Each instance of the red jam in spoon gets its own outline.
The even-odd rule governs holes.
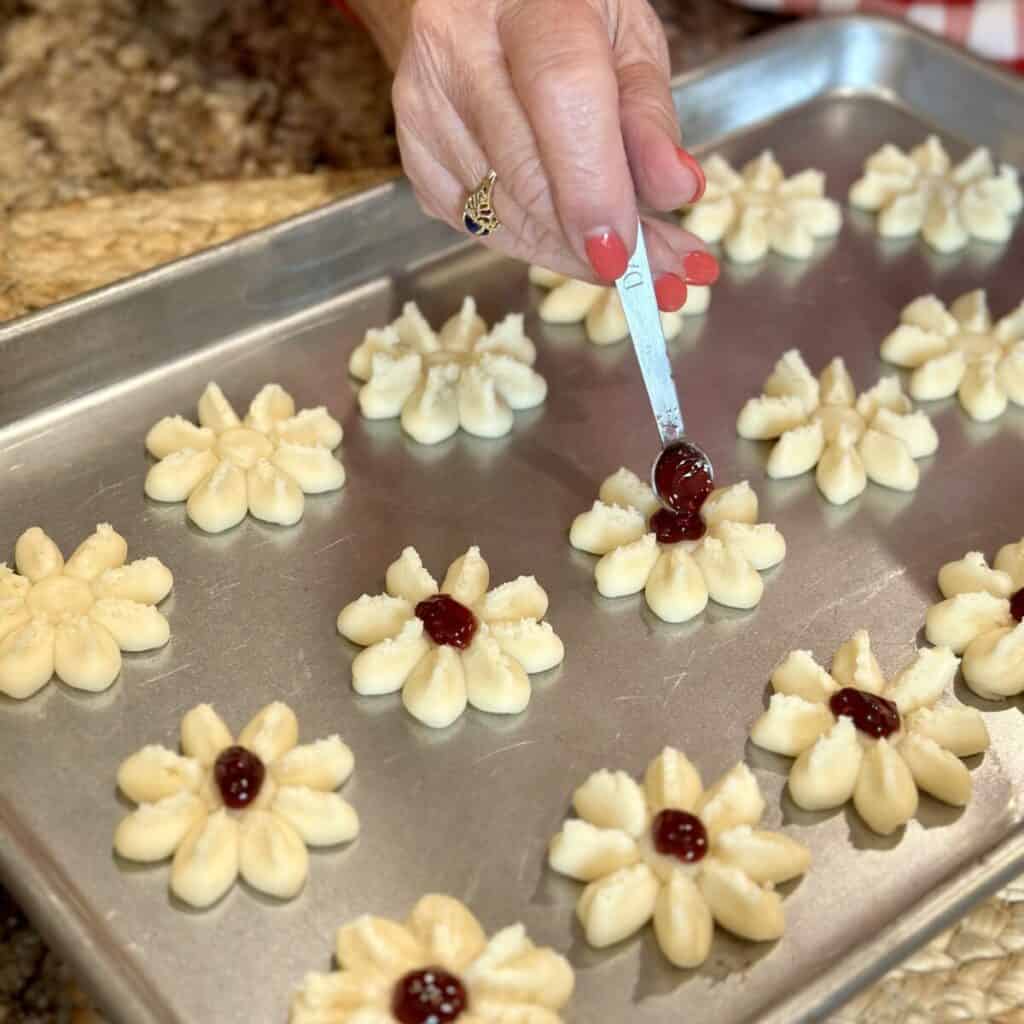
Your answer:
[[[883,738],[899,731],[901,724],[900,715],[897,707],[892,701],[854,688],[844,687],[830,697],[830,708],[837,717],[844,716],[851,718],[856,728],[866,734],[876,738]]]
[[[392,1014],[402,1024],[446,1024],[457,1019],[468,1006],[468,997],[464,986],[458,977],[438,967],[428,967],[420,970],[409,972],[397,981],[394,987],[391,1008]]]
[[[447,594],[437,594],[418,603],[415,609],[415,615],[423,621],[426,632],[438,645],[449,645],[463,650],[469,647],[477,629],[477,621],[472,611]]]
[[[1018,622],[1024,621],[1024,586],[1013,594],[1010,598],[1010,608],[1011,616]]]
[[[265,778],[265,767],[262,761],[256,754],[241,746],[235,745],[224,749],[214,762],[214,777],[225,806],[235,810],[244,808],[253,802],[258,796]]]
[[[665,544],[673,544],[685,540],[699,540],[707,531],[698,509],[681,513],[665,508],[659,508],[649,519],[649,528],[656,536],[658,541]]]
[[[683,513],[699,509],[713,489],[713,477],[707,457],[702,451],[688,441],[682,440],[669,445],[664,449],[656,462],[653,475],[656,494],[665,505],[677,512]]]
[[[708,839],[706,829],[699,818],[687,812],[676,809],[667,809],[660,812],[654,819],[652,826],[652,836],[656,850],[663,855],[673,856],[684,863],[693,863],[702,859],[708,851]]]

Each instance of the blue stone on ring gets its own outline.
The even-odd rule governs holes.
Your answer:
[[[482,233],[484,229],[478,222],[467,213],[464,216],[463,221],[467,231],[473,235],[478,235]]]

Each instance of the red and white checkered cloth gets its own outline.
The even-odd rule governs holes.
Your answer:
[[[906,19],[917,26],[941,36],[972,51],[979,56],[1005,65],[1024,75],[1024,0],[934,0],[930,3],[919,0],[733,0],[743,6],[793,15],[860,12],[882,14]],[[355,20],[345,0],[329,0]]]
[[[1024,74],[1024,0],[908,0],[735,0],[744,6],[781,13],[803,15],[858,12],[882,14],[905,19],[922,28],[970,50],[980,57],[1005,65]]]

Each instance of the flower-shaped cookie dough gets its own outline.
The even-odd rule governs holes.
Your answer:
[[[149,431],[145,447],[158,461],[147,473],[144,492],[155,501],[186,502],[187,516],[202,530],[216,534],[237,525],[249,513],[262,521],[288,526],[302,519],[305,495],[337,490],[345,483],[345,469],[332,453],[342,439],[342,428],[322,406],[296,412],[293,398],[277,384],[268,384],[255,396],[243,423],[216,383],[209,383],[198,402],[199,427],[180,416],[165,417]]]
[[[509,314],[489,332],[471,297],[466,297],[461,308],[436,334],[413,302],[406,303],[400,317],[383,329],[371,329],[350,357],[349,372],[363,383],[357,398],[363,415],[373,420],[400,417],[403,430],[421,444],[436,444],[452,436],[459,428],[483,438],[497,438],[510,433],[516,411],[532,408],[544,402],[547,394],[547,381],[532,368],[536,358],[535,345],[523,334],[523,315]]]
[[[834,236],[841,229],[842,215],[839,204],[825,196],[825,174],[819,170],[809,169],[787,178],[771,151],[766,151],[737,172],[721,155],[712,155],[703,165],[707,184],[704,196],[684,213],[682,225],[709,244],[723,241],[725,252],[735,262],[749,262],[761,259],[770,250],[793,259],[808,259],[812,254],[815,240]]]
[[[0,692],[17,699],[29,698],[55,676],[73,688],[96,692],[108,688],[121,672],[121,651],[138,652],[162,647],[169,639],[169,623],[155,606],[169,594],[173,583],[172,573],[154,556],[126,564],[127,542],[107,524],[100,524],[65,562],[56,544],[38,527],[29,528],[17,541],[15,549],[16,573],[0,562]]]
[[[484,712],[516,715],[526,707],[532,694],[528,675],[548,670],[564,660],[564,646],[550,625],[542,620],[548,608],[548,596],[533,576],[522,576],[489,591],[490,571],[475,545],[451,564],[440,589],[414,548],[408,546],[386,572],[386,594],[362,596],[342,609],[336,622],[339,633],[363,648],[352,664],[353,686],[360,695],[379,695],[401,691],[406,710],[427,726],[444,729],[460,717],[468,704]]]
[[[913,491],[919,484],[919,470],[914,460],[934,454],[939,440],[931,421],[923,412],[911,413],[911,405],[896,376],[882,378],[874,387],[856,397],[853,382],[841,357],[835,357],[816,379],[796,349],[784,353],[765,383],[762,396],[748,400],[738,416],[737,432],[748,440],[775,440],[766,468],[771,478],[789,478],[816,469],[817,486],[830,502],[841,505],[862,494],[868,480],[896,490]]]
[[[117,780],[120,791],[140,806],[119,822],[114,839],[115,852],[129,860],[150,863],[172,858],[169,889],[180,899],[198,909],[213,905],[232,887],[238,876],[258,891],[282,900],[296,897],[307,879],[309,862],[306,846],[330,846],[354,840],[360,828],[355,811],[335,790],[350,776],[354,763],[352,753],[337,735],[298,747],[298,722],[291,708],[276,701],[261,709],[235,741],[224,722],[208,704],[197,705],[184,716],[181,726],[181,755],[159,745],[147,745],[119,765]]]
[[[795,650],[775,669],[771,681],[774,692],[767,710],[754,725],[750,737],[758,747],[796,759],[789,773],[788,790],[795,803],[809,812],[837,808],[851,799],[864,822],[877,833],[888,835],[904,825],[917,811],[919,789],[952,806],[966,806],[972,790],[970,773],[960,759],[982,752],[990,744],[987,730],[978,710],[955,703],[937,703],[954,681],[960,661],[948,647],[919,649],[913,662],[887,684],[872,650],[867,632],[860,630],[835,653],[830,673],[816,663],[810,651]]]
[[[877,214],[877,232],[884,237],[900,238],[921,234],[931,247],[942,253],[950,253],[962,249],[972,237],[986,242],[1003,243],[1012,235],[1014,218],[1024,205],[1016,169],[1004,163],[997,170],[987,149],[980,147],[954,166],[940,139],[930,135],[925,142],[907,152],[891,144],[884,145],[867,159],[862,177],[852,184],[849,195],[852,205]]]
[[[881,356],[889,362],[912,371],[908,391],[915,400],[926,401],[946,398],[956,393],[964,410],[975,420],[988,421],[997,418],[1007,409],[1008,400],[1024,407],[1024,302],[993,325],[984,290],[976,290],[961,296],[947,309],[935,295],[922,296],[910,303],[900,314],[901,323],[882,341]]]
[[[677,967],[696,967],[708,957],[715,923],[738,936],[755,941],[777,940],[785,930],[781,896],[773,886],[804,874],[811,858],[806,848],[783,834],[757,829],[765,804],[754,775],[740,762],[706,791],[696,768],[682,753],[668,746],[649,764],[642,786],[625,772],[596,771],[574,793],[573,806],[580,818],[567,820],[549,846],[549,864],[554,870],[587,884],[576,905],[587,942],[600,949],[630,937],[652,919],[661,951]]]
[[[624,340],[629,336],[628,323],[616,288],[595,285],[568,277],[535,265],[530,267],[529,276],[531,282],[549,290],[539,307],[539,316],[545,323],[560,325],[584,323],[588,339],[596,345],[605,346]],[[709,286],[687,285],[687,300],[678,312],[661,312],[660,317],[663,334],[666,340],[674,339],[682,329],[684,316],[703,314],[709,307],[711,290]]]
[[[970,552],[961,559],[943,566],[938,573],[938,586],[945,599],[929,608],[926,618],[926,636],[931,644],[947,646],[962,657],[962,672],[968,687],[985,699],[998,700],[1024,692],[1024,541],[1024,537],[1018,542],[1004,545],[998,552],[993,567],[989,567],[982,552]]]
[[[673,623],[684,622],[702,613],[709,599],[732,608],[749,609],[759,604],[765,587],[759,573],[777,564],[785,557],[785,540],[773,524],[758,524],[758,498],[746,481],[712,491],[698,511],[681,515],[662,508],[651,487],[625,467],[605,479],[591,509],[577,516],[570,529],[570,543],[577,549],[600,556],[594,571],[598,592],[611,599],[644,591],[647,606],[662,620]]]
[[[486,1024],[560,1024],[560,1011],[569,1001],[575,984],[572,968],[564,958],[549,948],[534,946],[521,923],[505,927],[489,939],[466,905],[448,896],[433,894],[420,898],[405,923],[365,915],[337,930],[336,957],[340,969],[330,973],[308,972],[292,1003],[290,1024]]]

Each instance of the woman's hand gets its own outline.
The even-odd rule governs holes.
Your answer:
[[[622,275],[635,242],[638,209],[669,211],[700,197],[705,182],[698,164],[680,145],[680,132],[670,91],[667,48],[661,26],[647,0],[416,0],[409,15],[393,90],[398,137],[404,168],[425,211],[463,231],[463,203],[492,167],[497,175],[492,206],[504,225],[484,243],[507,254],[587,280],[609,282]],[[644,217],[645,233],[660,306],[676,310],[686,298],[686,283],[709,284],[717,277],[717,263],[696,237],[665,221]],[[377,0],[366,5],[378,10],[390,4]]]

